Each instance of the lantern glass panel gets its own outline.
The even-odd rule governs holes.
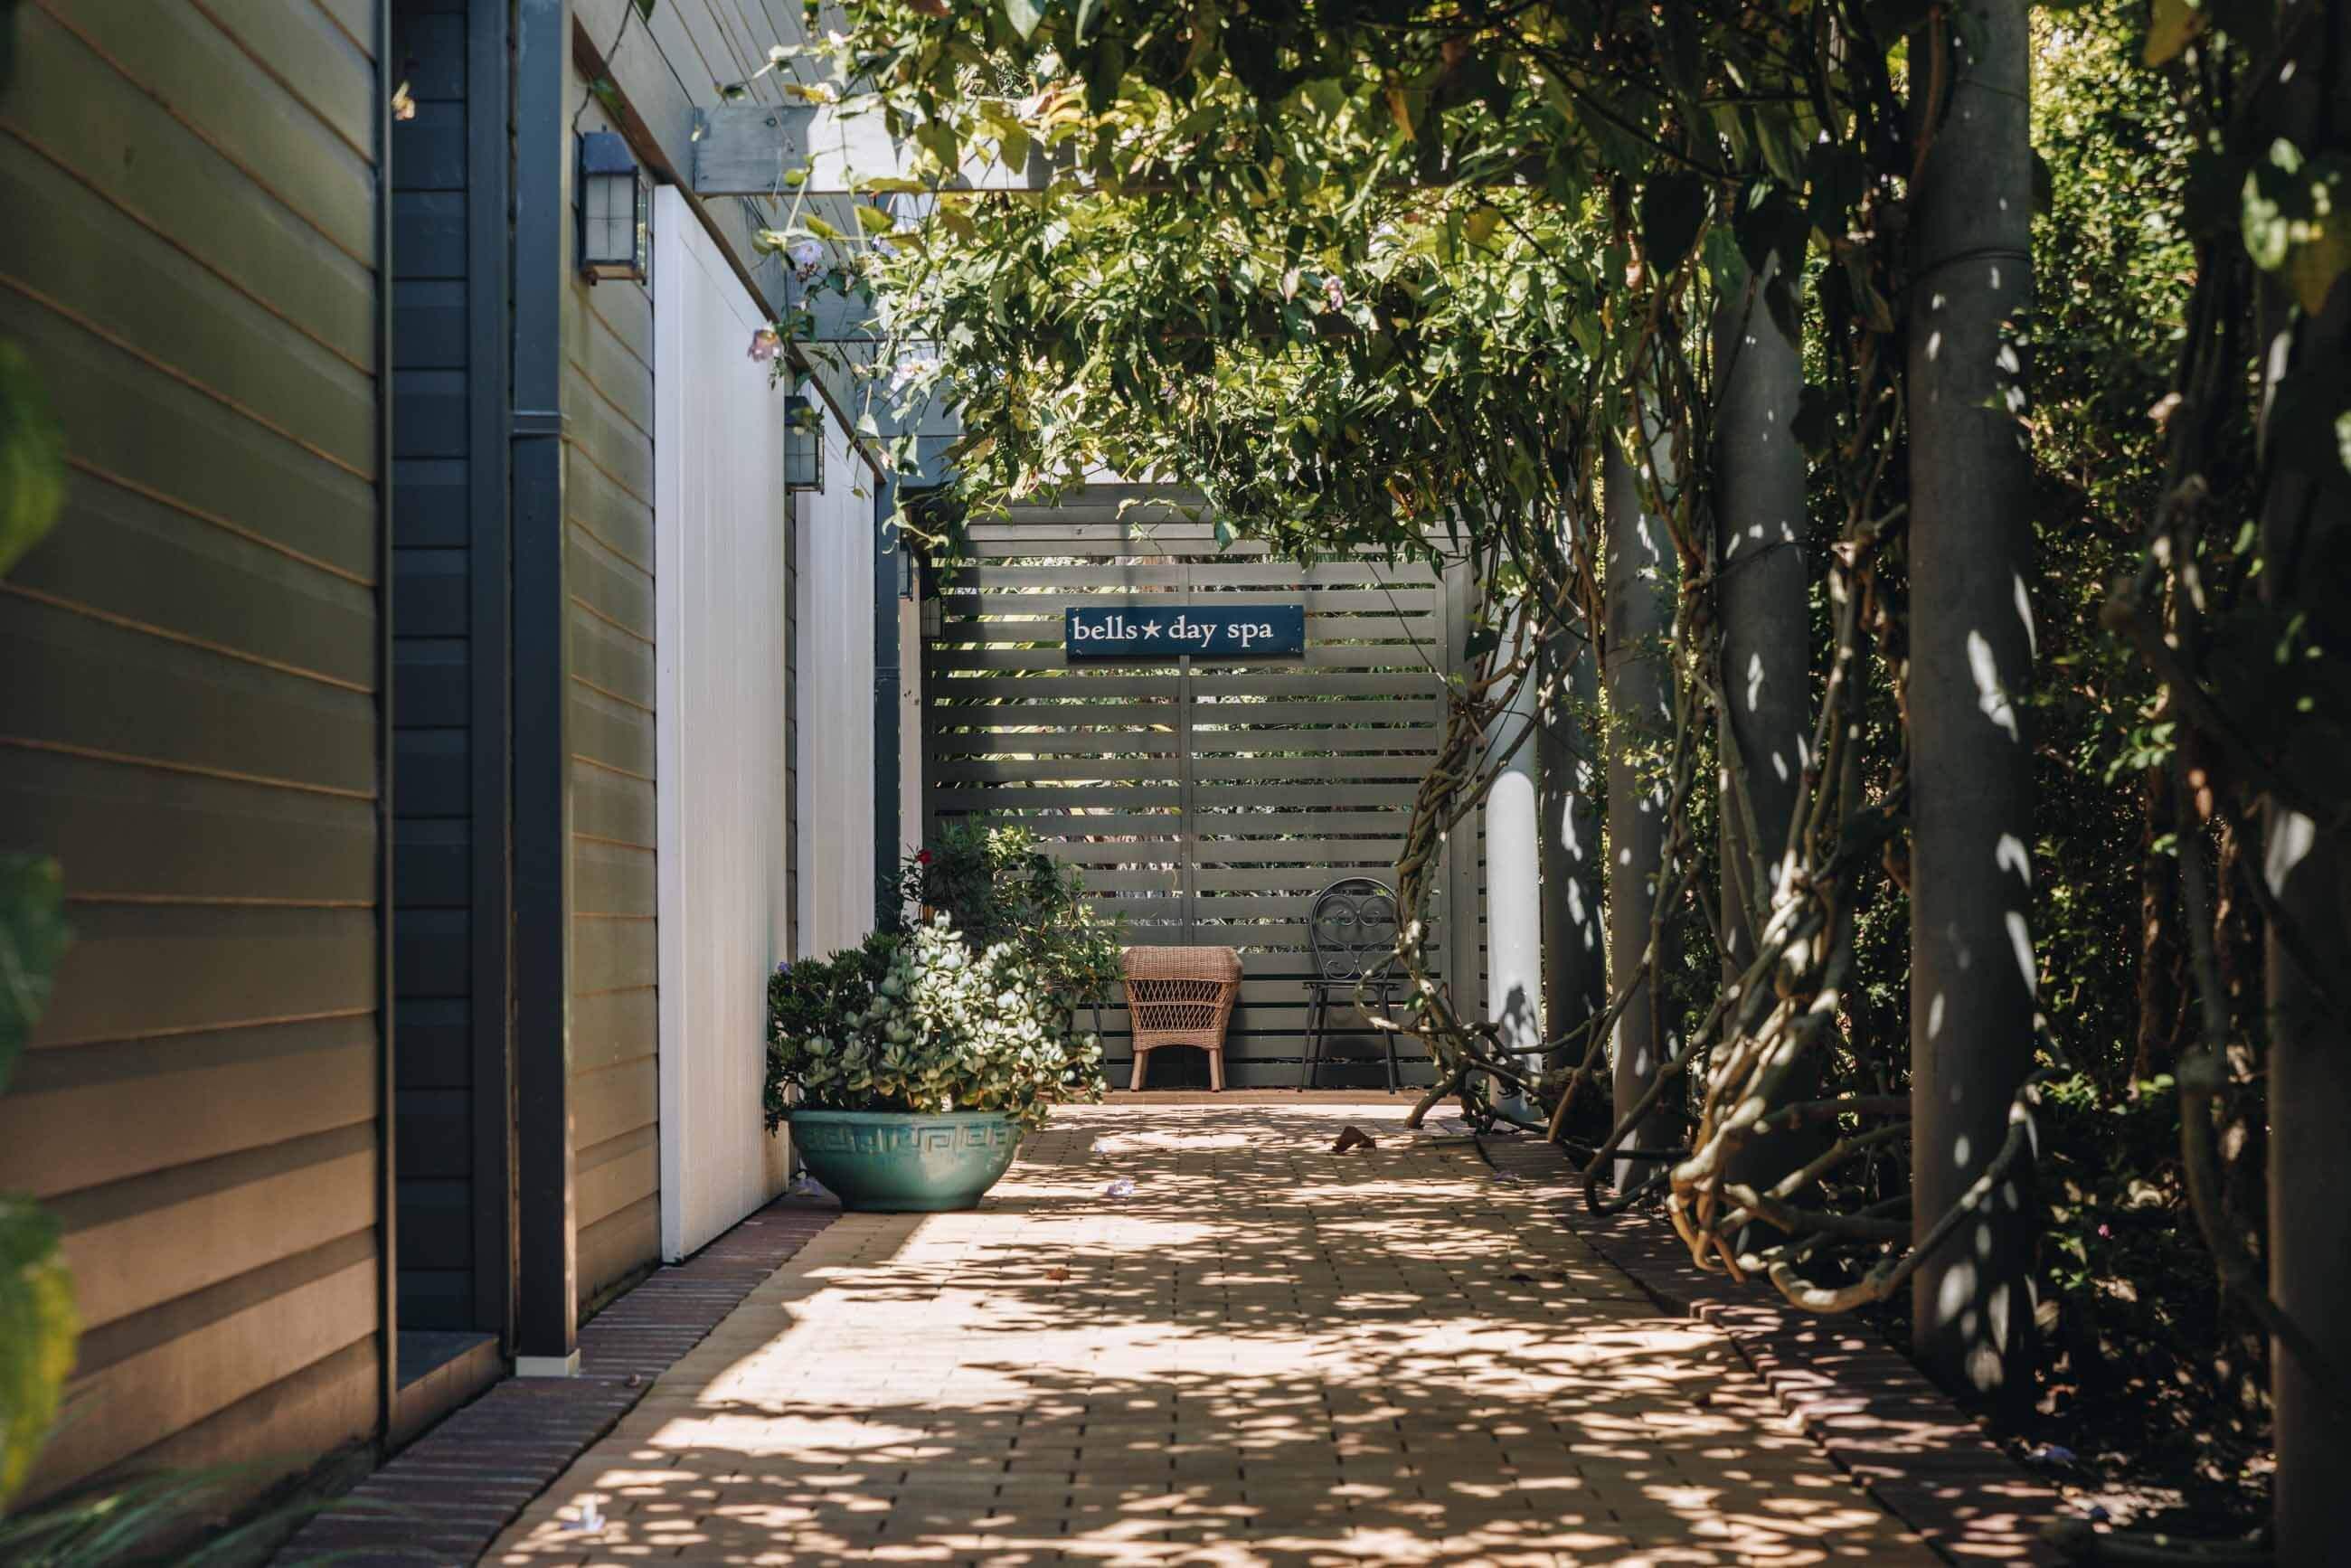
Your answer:
[[[580,138],[579,183],[579,261],[581,271],[592,278],[647,278],[650,246],[650,188],[622,138],[613,132],[589,132]]]
[[[651,254],[650,218],[651,183],[640,171],[633,178],[634,195],[633,260],[635,276],[641,280],[649,280]]]
[[[784,401],[786,488],[792,490],[821,490],[823,486],[823,434],[820,414],[805,396],[793,392]]]

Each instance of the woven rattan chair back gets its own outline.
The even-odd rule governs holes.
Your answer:
[[[1317,895],[1310,913],[1309,939],[1316,977],[1330,982],[1353,982],[1382,970],[1393,956],[1399,926],[1395,894],[1385,884],[1373,878],[1358,876],[1335,881]]]

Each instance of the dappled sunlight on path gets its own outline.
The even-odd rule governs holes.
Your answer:
[[[1660,1313],[1624,1276],[1544,1214],[1541,1190],[1495,1176],[1467,1140],[1405,1134],[1395,1105],[1125,1106],[1061,1112],[978,1212],[929,1217],[844,1217],[752,1295],[502,1538],[487,1561],[510,1563],[897,1562],[1217,1563],[1805,1563],[1933,1561],[1781,1414],[1715,1329]],[[1339,1156],[1329,1146],[1349,1122],[1374,1134],[1380,1146]]]

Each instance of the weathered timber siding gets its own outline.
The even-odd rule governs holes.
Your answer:
[[[631,281],[587,282],[567,260],[563,337],[571,688],[569,716],[574,826],[571,857],[573,926],[572,1109],[578,1236],[578,1291],[583,1305],[656,1258],[659,1245],[656,908],[653,299],[649,287]],[[611,128],[576,68],[569,89],[580,131]],[[567,219],[567,258],[578,235]]]
[[[1150,505],[1120,513],[1119,503],[1148,493],[1105,489],[1077,493],[1061,508],[1019,508],[1010,522],[973,527],[966,562],[939,572],[943,634],[925,644],[921,674],[927,816],[1023,824],[1042,836],[1047,852],[1081,870],[1102,913],[1124,916],[1130,943],[1233,946],[1242,953],[1246,977],[1226,1044],[1228,1081],[1237,1085],[1296,1084],[1303,1040],[1308,914],[1316,892],[1340,877],[1368,874],[1390,883],[1412,800],[1442,734],[1442,677],[1452,642],[1445,590],[1429,570],[1360,559],[1299,569],[1245,543],[1218,550],[1209,526]],[[1239,662],[1070,664],[1062,651],[1063,610],[1156,598],[1207,605],[1304,604],[1308,643],[1303,656]],[[1152,1083],[1206,1082],[1203,1058],[1178,1051],[1152,1061]],[[1103,1014],[1111,1076],[1122,1083],[1131,1057],[1123,1008]],[[1430,946],[1442,955],[1453,888],[1439,884]],[[1364,1054],[1371,1043],[1351,1014],[1334,1054]],[[1367,1061],[1325,1071],[1326,1085],[1373,1082]],[[1426,1056],[1400,1050],[1416,1082],[1427,1081]]]
[[[378,1223],[380,600],[376,75],[367,9],[338,13],[303,0],[256,0],[236,6],[33,4],[16,8],[17,57],[0,117],[0,329],[29,351],[67,431],[71,491],[60,527],[0,588],[0,845],[57,854],[65,865],[76,941],[28,1057],[0,1104],[0,1187],[36,1192],[63,1218],[86,1331],[76,1377],[82,1409],[53,1438],[34,1483],[42,1491],[110,1467],[301,1458],[371,1430],[380,1414]]]
[[[399,1312],[403,1329],[462,1329],[475,1326],[471,779],[470,372],[467,299],[466,21],[462,0],[399,0],[393,11],[393,49],[403,62],[417,113],[394,128],[394,319],[395,940]]]
[[[659,1194],[654,796],[652,304],[648,289],[615,281],[590,287],[572,276],[565,280],[568,563],[572,600],[573,977],[572,1072],[580,1299],[586,1304],[657,1257]],[[591,70],[611,81],[613,104],[589,101],[576,128],[622,130],[657,181],[692,188],[694,111],[721,102],[723,87],[752,78],[776,46],[802,42],[802,8],[793,0],[665,0],[646,17],[631,0],[574,0],[573,105],[580,103]],[[697,214],[773,310],[783,308],[787,284],[781,260],[754,248],[753,232],[783,222],[785,202],[726,199],[697,204]],[[756,101],[783,102],[782,79],[811,69],[797,60],[749,86]]]

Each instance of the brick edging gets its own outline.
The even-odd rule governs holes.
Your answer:
[[[2058,1491],[2024,1470],[1905,1357],[1860,1321],[1803,1312],[1764,1286],[1741,1286],[1697,1268],[1677,1239],[1653,1215],[1593,1216],[1579,1197],[1558,1209],[1563,1223],[1661,1304],[1720,1329],[1789,1416],[1792,1428],[1811,1437],[1884,1508],[1916,1531],[1945,1561],[2061,1564],[2066,1559],[2041,1537],[2043,1526],[2068,1516]],[[1534,1139],[1480,1139],[1480,1149],[1497,1171],[1547,1184],[1573,1176],[1562,1150]]]
[[[336,1563],[381,1568],[475,1563],[513,1519],[649,1393],[656,1378],[696,1345],[747,1296],[839,1216],[839,1208],[786,1197],[751,1214],[682,1264],[658,1270],[592,1318],[579,1333],[582,1373],[572,1379],[504,1379],[424,1433],[298,1531],[277,1555],[282,1563],[329,1556]]]

